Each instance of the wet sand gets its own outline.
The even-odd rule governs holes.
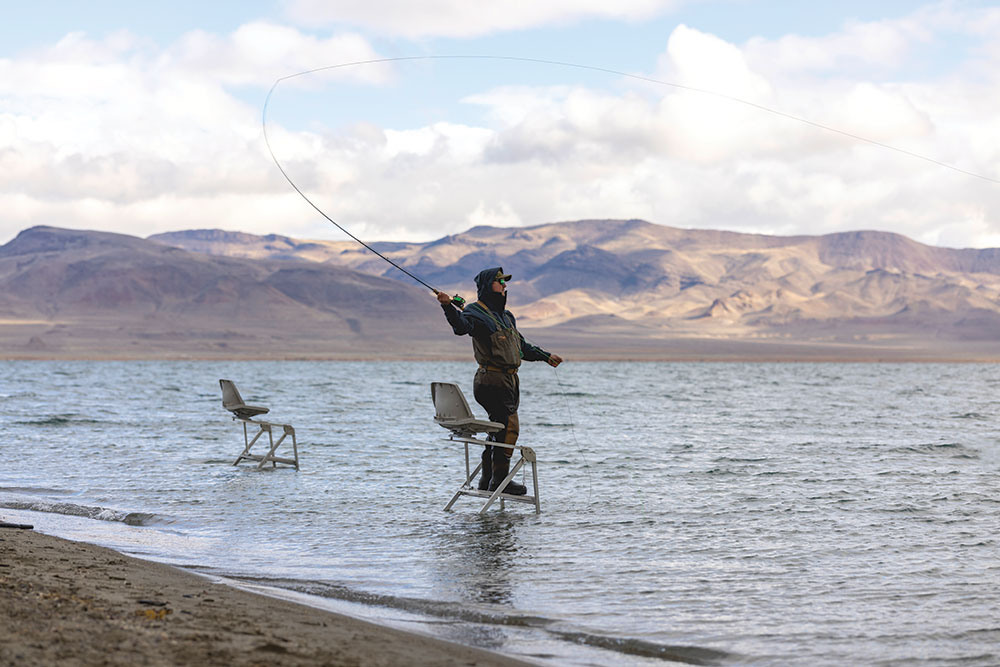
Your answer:
[[[45,665],[269,665],[456,665],[509,666],[530,664],[498,654],[394,629],[275,598],[243,591],[167,565],[136,559],[105,548],[44,535],[31,530],[0,528],[0,665],[38,666]]]

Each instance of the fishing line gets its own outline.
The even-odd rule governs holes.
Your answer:
[[[279,78],[271,87],[264,104],[262,116],[262,126],[265,143],[274,162],[284,177],[296,192],[314,209],[327,220],[352,239],[414,280],[437,294],[440,291],[378,251],[353,234],[330,217],[303,192],[290,177],[276,156],[271,146],[267,132],[267,108],[272,94],[279,83],[285,79],[310,73],[310,71]]]
[[[267,133],[267,110],[270,99],[277,86],[283,81],[324,71],[363,65],[410,61],[435,60],[478,60],[503,61],[550,65],[604,73],[715,97],[744,105],[781,117],[918,159],[970,176],[1000,185],[1000,180],[955,166],[933,158],[766,106],[738,97],[710,90],[602,67],[568,62],[525,57],[488,55],[427,55],[393,57],[343,63],[315,68],[277,78],[268,93],[263,107],[262,120],[264,138],[272,158],[287,181],[314,209],[343,232],[372,252],[421,284],[437,293],[436,289],[372,248],[329,217],[300,190],[285,171],[272,150]]]
[[[588,478],[588,499],[587,504],[590,505],[592,498],[592,474],[589,462],[584,454],[577,438],[574,424],[576,421],[572,412],[569,408],[569,394],[559,375],[557,367],[553,366],[552,368],[561,391],[566,400],[563,405],[569,417],[569,424],[575,447],[575,451],[580,455],[584,462]]]

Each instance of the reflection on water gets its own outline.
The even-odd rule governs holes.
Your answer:
[[[446,531],[437,536],[435,548],[443,552],[434,562],[439,564],[448,563],[450,571],[441,573],[441,577],[460,598],[472,602],[511,606],[513,602],[512,574],[515,570],[518,547],[516,536],[516,523],[521,519],[516,515],[498,512],[484,515],[475,514],[462,517]]]
[[[472,502],[441,511],[464,476],[464,455],[433,421],[429,382],[456,380],[471,397],[472,366],[459,363],[136,363],[2,362],[0,366],[4,463],[0,469],[0,514],[45,512],[22,521],[143,555],[231,576],[264,578],[264,583],[428,620],[424,629],[444,637],[528,656],[551,656],[559,664],[656,664],[663,659],[704,664],[755,662],[804,665],[908,662],[998,664],[995,599],[1000,598],[997,528],[1000,480],[1000,374],[993,364],[565,364],[556,376],[547,366],[527,364],[522,376],[521,441],[538,452],[542,514],[515,503],[479,516]],[[218,378],[234,378],[248,403],[268,405],[275,421],[296,425],[302,471],[230,466],[243,445],[242,432],[221,407]]]
[[[488,603],[511,605],[513,600],[513,593],[510,578],[515,566],[518,548],[517,547],[514,521],[504,515],[476,515],[475,520],[478,525],[478,530],[469,532],[476,538],[477,546],[470,548],[470,562],[478,571],[478,575],[473,580],[478,579],[480,587],[471,587],[472,600]]]
[[[434,535],[433,546],[437,556],[431,560],[435,566],[432,572],[435,597],[439,599],[455,599],[468,603],[471,607],[489,609],[495,605],[502,608],[498,617],[515,612],[513,579],[516,575],[518,548],[515,526],[521,518],[505,512],[482,515],[475,514],[453,516],[436,526],[441,530]],[[481,624],[471,629],[477,644],[499,650],[509,642],[509,634],[502,624]],[[454,633],[447,633],[449,639],[465,641],[470,628],[456,628]]]

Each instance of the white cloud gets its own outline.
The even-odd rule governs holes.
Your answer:
[[[792,34],[773,40],[758,38],[751,39],[745,47],[746,59],[756,67],[765,68],[771,73],[792,76],[805,72],[826,72],[843,75],[848,72],[882,73],[901,65],[920,47],[933,40],[933,27],[919,19],[930,19],[925,11],[917,15],[897,20],[850,24],[843,31],[821,37],[806,37]]]
[[[563,25],[583,19],[594,18],[635,21],[661,14],[679,5],[684,0],[618,0],[612,3],[601,0],[509,0],[502,2],[467,0],[384,0],[378,3],[367,0],[291,0],[287,3],[290,16],[305,24],[343,24],[361,26],[375,32],[412,38],[422,38],[438,36],[455,37],[472,37],[503,31],[519,30],[550,25]]]
[[[124,32],[97,41],[79,33],[70,34],[49,48],[32,52],[18,59],[0,60],[0,194],[10,205],[0,224],[3,239],[32,224],[84,226],[145,234],[149,228],[236,225],[266,228],[262,215],[273,206],[239,204],[242,197],[284,199],[289,191],[263,151],[259,108],[241,101],[230,92],[229,86],[249,84],[266,89],[276,77],[316,63],[373,59],[375,52],[364,40],[351,34],[320,39],[280,26],[258,23],[246,25],[227,37],[193,32],[162,51]],[[378,67],[331,73],[335,76],[384,76]],[[323,142],[313,137],[314,158]],[[309,143],[307,134],[296,143]]]
[[[770,97],[771,87],[767,80],[751,68],[743,51],[739,48],[713,35],[705,33],[681,24],[670,35],[665,54],[660,58],[658,75],[665,80],[676,84],[714,91],[755,102],[767,101]]]
[[[348,33],[321,39],[288,27],[264,22],[256,22],[241,26],[232,35],[220,36],[200,31],[187,34],[172,48],[164,54],[164,65],[177,72],[186,73],[224,85],[258,85],[269,84],[279,77],[336,63],[347,63],[377,59],[378,55],[363,37]],[[361,68],[329,69],[327,78],[345,77],[380,81],[388,77],[388,65]],[[317,85],[317,79],[312,78],[313,85]],[[305,84],[306,79],[296,83]]]
[[[715,96],[665,87],[640,86],[624,94],[574,87],[507,87],[468,97],[464,100],[489,107],[494,131],[486,143],[480,134],[461,162],[424,135],[418,163],[385,154],[376,170],[363,169],[336,204],[376,230],[405,215],[413,232],[425,239],[457,231],[501,211],[499,218],[530,223],[587,217],[643,217],[666,224],[773,233],[821,233],[859,228],[895,230],[926,242],[949,242],[966,232],[974,235],[959,246],[991,243],[1000,231],[1000,188],[910,156]],[[799,72],[794,86],[763,58],[760,42],[755,61],[744,48],[683,26],[673,33],[655,76],[783,110],[861,136],[995,177],[1000,151],[991,95],[979,95],[979,86],[957,81],[942,92],[939,82],[881,83],[865,79],[830,79],[823,73]],[[840,35],[822,38],[851,53],[851,39],[872,42],[871,31],[853,25]],[[911,25],[903,34],[920,41],[933,26]],[[351,209],[351,187],[363,189],[366,205]],[[868,58],[885,56],[872,46]],[[897,42],[891,50],[905,51],[909,46]],[[970,225],[970,208],[981,212]],[[376,201],[393,201],[392,206],[374,206]]]
[[[519,225],[585,218],[644,218],[668,225],[788,234],[867,228],[901,232],[925,242],[967,246],[995,245],[1000,235],[1000,186],[717,96],[608,76],[590,86],[488,86],[453,103],[486,111],[481,122],[410,121],[388,129],[367,118],[344,127],[302,129],[269,124],[269,136],[286,169],[305,192],[332,217],[365,239],[429,240],[479,224]],[[278,25],[254,22],[226,36],[192,32],[162,51],[126,32],[99,41],[74,34],[48,49],[0,64],[0,243],[33,223],[146,234],[167,230],[214,227],[306,237],[341,238],[339,233],[295,194],[276,170],[262,142],[259,107],[233,95],[234,85],[265,90],[277,76],[327,63],[369,60],[379,56],[366,41],[352,34],[320,38]],[[685,25],[674,29],[659,59],[650,58],[653,77],[748,100],[1000,179],[999,53],[990,41],[936,80],[894,80],[864,75],[858,63],[902,62],[945,19],[925,12],[893,24],[854,25],[835,35],[733,44]],[[974,36],[983,25],[1000,25],[1000,12],[947,14],[948,27]],[[387,67],[331,69],[329,76],[369,77],[369,83],[392,80]],[[302,77],[294,85],[323,91],[324,77]]]
[[[480,201],[474,210],[468,215],[467,220],[472,226],[518,227],[523,226],[524,222],[507,202],[499,202],[488,206],[485,201]]]

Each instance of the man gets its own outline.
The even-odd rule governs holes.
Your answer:
[[[452,304],[451,296],[439,291],[437,297],[455,334],[472,336],[474,356],[479,365],[473,383],[475,400],[486,409],[490,420],[505,425],[502,430],[490,436],[491,440],[512,445],[516,443],[519,433],[517,412],[519,404],[519,384],[517,371],[522,361],[545,361],[554,367],[563,362],[562,358],[529,343],[518,333],[514,316],[506,308],[506,284],[511,278],[500,266],[481,271],[475,278],[479,300],[460,311]],[[508,474],[513,450],[499,446],[486,446],[482,455],[482,476],[478,485],[478,489],[495,491]],[[526,486],[510,482],[503,492],[514,495],[526,495]]]

